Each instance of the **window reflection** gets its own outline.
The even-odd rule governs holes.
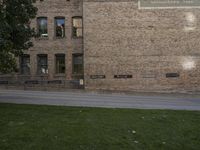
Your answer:
[[[47,21],[47,18],[45,17],[40,17],[37,19],[38,25],[38,36],[43,37],[48,37]]]
[[[55,18],[56,30],[56,37],[63,37],[61,38],[65,37],[65,18],[64,17],[62,18]]]
[[[83,35],[82,31],[83,33],[82,28],[82,17],[74,17],[72,18],[73,22],[73,37],[82,37]]]

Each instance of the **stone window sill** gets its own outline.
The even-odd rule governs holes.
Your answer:
[[[67,75],[65,74],[54,74],[54,77],[65,77]]]
[[[72,39],[83,39],[83,35],[82,37],[78,37],[72,36]]]
[[[61,40],[66,39],[66,37],[54,37],[54,40]]]
[[[39,41],[40,40],[49,40],[49,37],[36,37],[35,40]]]
[[[46,74],[38,74],[35,76],[40,77],[48,77],[50,75]]]
[[[18,76],[23,77],[30,77],[32,75],[28,74],[18,74]]]

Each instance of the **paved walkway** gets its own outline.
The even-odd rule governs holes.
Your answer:
[[[120,94],[101,94],[89,92],[55,92],[35,91],[31,91],[11,90],[0,90],[0,103],[6,103],[29,104],[52,105],[75,106],[94,107],[117,108],[127,108],[150,109],[162,109],[185,110],[200,110],[200,95],[185,95],[175,94],[177,95],[171,94],[147,94],[149,93],[143,94],[130,95]]]

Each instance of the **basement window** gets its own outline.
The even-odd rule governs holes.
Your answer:
[[[117,79],[128,79],[134,77],[131,75],[114,75],[114,78]]]
[[[55,33],[56,37],[61,38],[65,37],[65,18],[63,17],[56,17],[55,20]]]
[[[75,38],[79,38],[83,37],[82,22],[82,17],[73,17],[72,20],[72,36]]]
[[[166,78],[176,78],[180,77],[180,74],[178,73],[166,73]]]
[[[21,56],[20,59],[20,73],[23,75],[29,75],[30,73],[30,55],[25,54]]]

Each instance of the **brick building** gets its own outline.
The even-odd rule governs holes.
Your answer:
[[[43,75],[47,76],[48,80],[54,79],[58,79],[63,80],[75,78],[83,78],[83,47],[82,24],[82,2],[78,0],[57,0],[59,1],[51,0],[39,0],[35,3],[38,9],[37,19],[32,21],[32,26],[36,28],[38,35],[38,37],[34,39],[34,47],[30,49],[27,53],[29,54],[31,63],[30,72],[27,74],[31,74],[34,77]]]
[[[200,89],[200,41],[200,3],[196,0],[161,0],[80,0],[41,0],[36,2],[36,6],[39,8],[37,19],[32,21],[32,25],[38,30],[38,37],[34,39],[34,47],[29,50],[24,56],[19,59],[19,64],[20,72],[15,76],[18,80],[23,81],[31,79],[44,80],[65,80],[84,79],[85,89],[92,89],[117,90],[142,91],[196,91]]]
[[[32,39],[34,46],[27,51],[25,51],[23,56],[19,57],[17,61],[19,69],[18,73],[10,75],[1,75],[0,77],[1,81],[7,80],[11,83],[23,84],[24,82],[33,83],[42,83],[39,81],[43,81],[47,83],[53,81],[61,81],[56,83],[65,83],[65,81],[69,81],[75,79],[83,79],[83,43],[82,20],[82,1],[78,0],[37,0],[34,4],[38,9],[37,17],[31,22],[31,26],[35,28],[37,34],[36,38]]]

